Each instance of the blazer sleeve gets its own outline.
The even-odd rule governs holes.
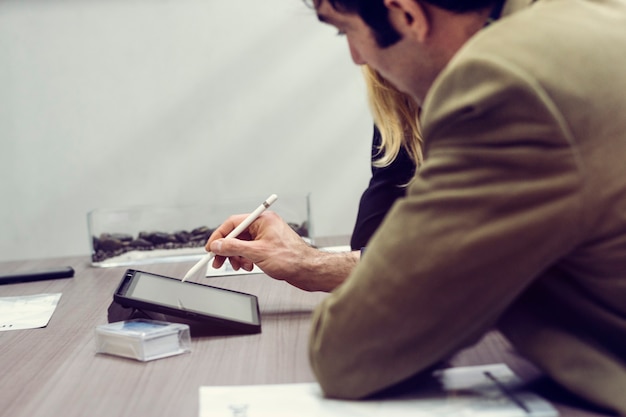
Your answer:
[[[372,143],[371,170],[372,174],[368,186],[361,196],[357,217],[351,238],[351,246],[353,250],[358,250],[365,246],[382,221],[385,216],[395,201],[406,194],[406,186],[414,174],[416,166],[409,156],[406,150],[402,146],[397,156],[389,165],[382,167],[374,167],[374,162],[379,156],[379,149],[382,139],[378,129],[375,125]]]
[[[469,61],[452,74],[445,74],[425,105],[422,122],[426,141],[426,159],[408,190],[407,196],[398,200],[369,243],[364,256],[346,282],[321,303],[314,313],[309,350],[311,366],[326,396],[343,398],[362,398],[410,378],[475,342],[494,325],[500,316],[546,268],[575,245],[579,236],[575,226],[579,220],[581,180],[572,139],[548,95],[527,75],[498,64]]]

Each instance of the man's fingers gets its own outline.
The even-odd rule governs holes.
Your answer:
[[[225,262],[227,258],[222,256],[218,256],[216,255],[213,260],[212,267],[216,269],[218,269],[222,267],[222,266]]]

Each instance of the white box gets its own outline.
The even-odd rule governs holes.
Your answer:
[[[140,319],[122,321],[99,326],[96,329],[96,347],[97,353],[103,353],[135,359],[141,361],[149,361],[179,354],[190,352],[190,333],[189,326],[185,324],[171,323],[160,321]]]

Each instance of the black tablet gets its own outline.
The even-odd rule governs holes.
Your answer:
[[[182,282],[180,279],[129,269],[125,273],[119,286],[114,294],[114,300],[122,306],[135,308],[203,322],[244,333],[259,333],[261,329],[260,316],[257,297],[251,294],[190,282]]]

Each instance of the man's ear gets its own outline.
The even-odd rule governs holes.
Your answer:
[[[426,10],[417,0],[384,0],[385,5],[389,11],[389,18],[395,29],[402,33],[403,36],[411,36],[415,39],[421,41],[425,40],[429,33],[430,27],[430,21]]]

